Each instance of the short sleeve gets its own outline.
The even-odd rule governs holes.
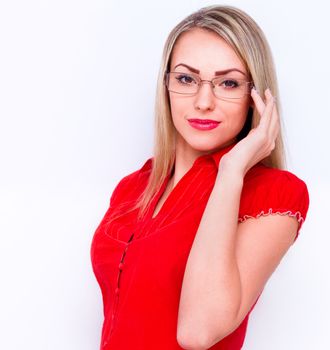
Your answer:
[[[287,215],[297,218],[298,223],[298,227],[295,241],[299,234],[301,228],[306,218],[309,206],[309,196],[308,189],[305,182],[289,171],[277,169],[265,168],[261,168],[261,171],[254,173],[244,184],[242,192],[238,221],[243,222],[249,218],[255,218],[272,214]]]

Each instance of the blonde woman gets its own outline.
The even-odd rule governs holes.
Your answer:
[[[170,33],[165,44],[159,76],[155,112],[155,137],[154,154],[139,169],[123,178],[112,192],[109,207],[94,235],[91,250],[92,265],[103,295],[104,319],[100,349],[109,350],[145,350],[206,349],[237,350],[242,348],[249,316],[265,285],[287,251],[296,239],[307,214],[309,203],[308,190],[304,181],[285,169],[284,151],[281,130],[279,100],[275,71],[270,50],[262,31],[250,16],[237,8],[225,6],[209,6],[197,11],[180,22]]]

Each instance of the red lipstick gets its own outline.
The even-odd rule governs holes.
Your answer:
[[[219,122],[214,120],[206,119],[188,119],[189,124],[193,127],[199,130],[210,130],[215,128],[221,123]]]

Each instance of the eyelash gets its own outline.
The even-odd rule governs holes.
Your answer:
[[[235,81],[237,80],[230,79],[226,79],[226,80],[221,81],[221,84],[226,83],[234,84],[234,87],[231,86],[230,88],[235,88],[239,86],[239,82]],[[182,83],[181,79],[184,78],[188,78],[186,77],[193,79],[191,76],[187,75],[181,75],[176,78],[176,80],[180,83]],[[185,84],[184,82],[183,84]]]
[[[238,87],[239,85],[239,83],[237,81],[229,79],[225,80],[221,83],[225,83],[229,82],[233,84],[234,84],[234,88]]]
[[[182,83],[181,79],[184,78],[188,78],[186,77],[191,78],[189,75],[181,75],[177,77],[176,76],[176,80],[180,83]]]

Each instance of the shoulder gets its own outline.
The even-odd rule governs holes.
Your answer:
[[[240,209],[240,214],[239,221],[242,222],[251,217],[256,218],[263,215],[277,214],[293,216],[296,217],[299,223],[299,229],[306,218],[309,206],[309,195],[307,186],[304,180],[287,170],[271,168],[258,163],[255,167],[251,168],[245,177],[242,191]]]
[[[151,171],[153,158],[148,158],[143,164],[140,168],[128,174],[121,179],[116,185],[112,193],[110,200],[110,205],[112,206],[116,204],[120,201],[132,194],[138,189],[145,184]]]
[[[246,175],[244,179],[244,188],[246,191],[258,188],[263,189],[267,188],[268,190],[271,188],[274,190],[290,190],[291,192],[300,191],[304,192],[308,191],[306,183],[303,180],[293,173],[287,170],[280,169],[274,168],[269,167],[262,164],[258,164],[249,171]]]

